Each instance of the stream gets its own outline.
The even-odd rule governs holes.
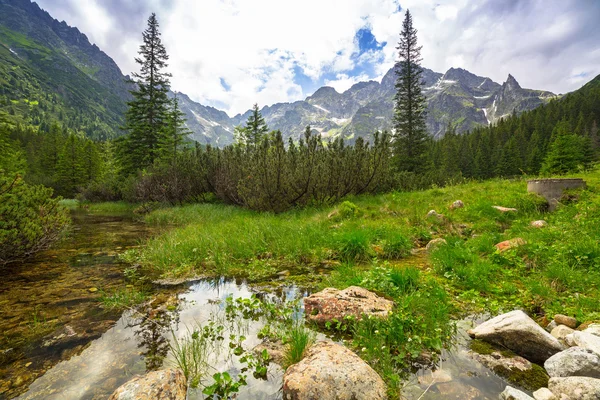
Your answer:
[[[195,282],[176,289],[157,289],[154,301],[136,311],[132,310],[119,314],[108,312],[98,302],[99,293],[125,287],[122,264],[118,260],[118,253],[136,246],[151,233],[147,227],[127,216],[120,215],[104,216],[75,212],[73,216],[74,225],[71,235],[54,249],[42,253],[29,262],[11,266],[0,284],[0,330],[0,399],[106,399],[116,388],[136,375],[158,368],[176,366],[168,347],[169,341],[186,335],[199,323],[204,323],[223,310],[223,301],[228,297],[249,297],[258,290],[241,281],[225,280]],[[454,347],[443,353],[438,372],[418,370],[405,385],[403,392],[406,399],[496,399],[506,386],[505,382],[468,355],[468,329],[480,321],[466,319],[458,322],[458,336]],[[238,398],[254,400],[281,399],[281,379],[284,371],[275,364],[271,363],[266,381],[248,376],[248,385],[242,388]],[[211,361],[214,371],[228,370],[235,376],[240,367],[235,358],[223,354]],[[258,320],[246,323],[244,347],[250,349],[262,341],[255,336],[263,324]],[[283,281],[281,287],[269,295],[282,299],[308,295]],[[188,392],[188,399],[204,399],[200,388]]]

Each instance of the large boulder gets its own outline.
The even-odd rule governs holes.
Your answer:
[[[582,331],[588,333],[598,336],[600,336],[600,324],[596,323],[592,323],[594,324],[590,324],[587,328]]]
[[[525,393],[521,391],[510,386],[507,386],[504,391],[500,394],[500,399],[505,400],[534,400],[534,399]]]
[[[345,317],[351,316],[359,319],[364,315],[371,315],[384,318],[388,316],[393,307],[393,302],[383,298],[361,287],[352,286],[340,291],[340,290],[332,288],[327,288],[304,299],[305,314],[309,320],[313,321],[320,325],[323,325],[328,322],[339,321],[343,321]]]
[[[565,340],[569,346],[577,346],[586,349],[590,350],[600,355],[600,337],[586,332],[576,331],[566,336]]]
[[[522,311],[518,310],[500,315],[485,322],[468,332],[474,338],[483,340],[498,345],[505,347],[533,362],[541,364],[553,355],[565,349],[565,346],[542,328],[534,321]]]
[[[365,362],[350,350],[336,343],[325,341],[316,344],[311,347],[302,361],[289,367],[286,371],[283,378],[283,400],[371,400],[386,399],[386,385],[379,375]]]
[[[551,377],[585,376],[588,377],[600,378],[600,356],[592,351],[578,347],[573,347],[558,353],[551,357],[544,363],[544,367]]]
[[[571,400],[596,400],[600,399],[600,379],[585,377],[556,377],[549,380],[549,390],[556,396],[561,399],[565,398]]]
[[[181,370],[171,369],[155,371],[149,373],[144,376],[137,376],[124,384],[115,391],[109,398],[109,400],[185,400],[187,391],[186,380]]]

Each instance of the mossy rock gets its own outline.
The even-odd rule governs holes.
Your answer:
[[[541,366],[532,363],[532,368],[524,371],[517,369],[508,369],[502,366],[498,366],[493,369],[496,374],[506,379],[509,383],[530,391],[535,391],[543,387],[547,387],[548,385],[549,377],[545,370]]]

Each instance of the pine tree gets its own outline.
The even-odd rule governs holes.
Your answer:
[[[139,53],[140,57],[135,59],[136,63],[140,65],[140,73],[133,73],[135,88],[130,91],[134,99],[128,103],[125,128],[130,134],[124,142],[127,150],[120,153],[127,157],[123,161],[125,172],[131,173],[149,166],[159,157],[159,145],[161,138],[168,129],[169,102],[168,95],[170,74],[163,71],[167,66],[168,55],[160,37],[159,24],[154,12],[148,20],[148,27],[143,33],[143,43],[140,47]]]
[[[179,107],[179,101],[176,94],[172,100],[171,100],[166,122],[167,122],[166,131],[160,140],[161,160],[173,164],[176,159],[178,151],[182,149],[184,140],[191,132],[185,125],[186,120],[184,114]]]
[[[258,104],[254,104],[252,112],[247,121],[245,126],[238,126],[235,130],[237,140],[239,144],[244,144],[250,148],[256,148],[267,134],[268,132],[268,127],[259,110]]]
[[[421,51],[422,47],[417,45],[417,31],[413,26],[412,16],[407,9],[398,46],[399,54],[399,60],[396,64],[396,74],[397,74],[394,116],[395,139],[394,146],[394,154],[398,170],[414,172],[423,171],[425,154],[429,137],[427,131],[425,122],[426,108],[426,101],[421,89],[422,83]]]
[[[56,170],[57,184],[60,190],[60,194],[67,197],[73,197],[78,188],[85,183],[85,171],[84,162],[82,156],[82,150],[80,142],[75,135],[69,135],[59,155]]]

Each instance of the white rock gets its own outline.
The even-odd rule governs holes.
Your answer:
[[[504,391],[500,394],[500,399],[505,400],[534,400],[534,399],[525,393],[512,387],[508,386],[507,386]]]
[[[572,347],[550,357],[543,365],[550,377],[559,377],[580,376],[600,378],[600,356],[592,351],[578,347]]]
[[[540,388],[540,389],[532,393],[535,400],[557,400],[557,397],[547,388]]]
[[[600,399],[600,379],[585,377],[555,377],[549,379],[549,389],[556,397],[565,398],[561,396],[566,396],[567,399],[572,400],[596,400]]]
[[[542,328],[534,321],[522,311],[516,310],[496,317],[483,323],[468,332],[472,337],[479,339],[505,347],[533,362],[541,364],[551,356],[565,349],[565,346]]]
[[[588,349],[600,355],[600,337],[586,332],[580,331],[576,331],[566,336],[565,340],[569,346],[577,346],[586,349]]]
[[[537,228],[542,228],[548,225],[548,224],[546,221],[542,220],[531,221],[531,226]]]
[[[559,325],[551,331],[551,335],[563,342],[565,341],[566,336],[574,332],[574,329],[568,327],[564,325]]]
[[[600,324],[594,323],[595,324],[590,324],[587,328],[582,331],[588,333],[598,336],[600,336]]]

